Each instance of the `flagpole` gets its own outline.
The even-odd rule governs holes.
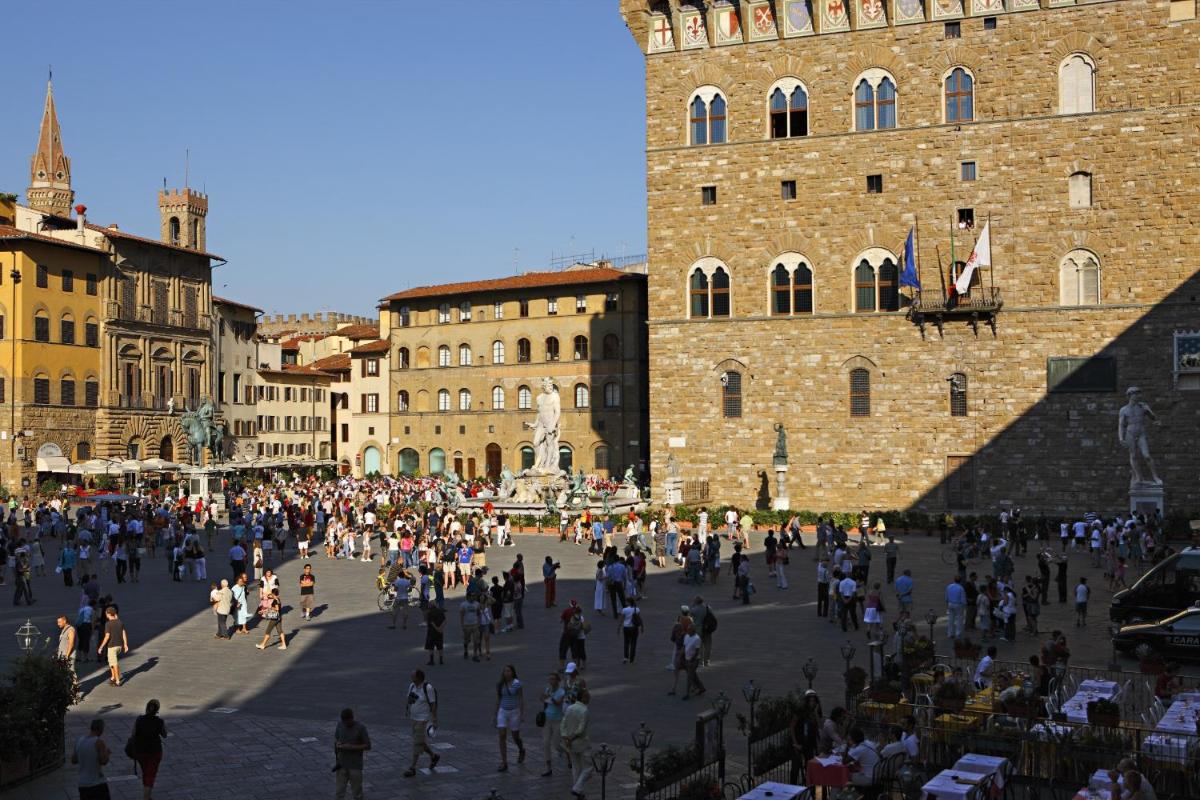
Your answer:
[[[952,219],[950,231],[950,238],[951,248],[950,252],[951,270],[951,276],[953,281],[957,281],[956,266],[955,241],[955,231],[956,223],[952,215]]]
[[[921,261],[919,245],[920,244],[919,227],[919,214],[915,215],[914,234],[915,237],[914,250],[917,262],[917,269],[918,283],[921,283],[920,270]]]
[[[988,299],[988,303],[993,302],[993,298],[995,297],[994,288],[994,263],[989,263],[989,272],[991,288],[991,295]],[[988,213],[987,228],[990,237],[990,224],[991,220],[990,209]],[[989,251],[990,249],[990,238],[989,241]],[[994,262],[994,258],[989,260]]]
[[[938,270],[943,296],[943,305],[945,305],[947,301],[947,289],[945,275],[940,258],[940,246],[935,245],[935,251],[938,261]]]

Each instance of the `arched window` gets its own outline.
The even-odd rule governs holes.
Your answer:
[[[951,416],[958,417],[968,416],[968,381],[965,373],[957,372],[950,376],[949,382],[949,403]]]
[[[791,312],[791,275],[787,268],[781,264],[777,264],[772,272],[772,304],[771,311],[772,315],[788,316]]]
[[[1089,113],[1095,110],[1095,64],[1087,55],[1080,53],[1073,53],[1060,64],[1059,85],[1059,114]]]
[[[430,353],[429,348],[425,346],[422,346],[417,349],[416,360],[416,366],[418,369],[430,367]]]
[[[438,412],[444,412],[449,411],[451,402],[449,389],[440,389],[438,392]]]
[[[945,119],[946,123],[968,122],[974,120],[973,76],[962,67],[955,67],[945,79]]]
[[[523,385],[518,388],[518,409],[525,410],[532,408],[532,395],[530,387]]]
[[[598,471],[602,470],[607,471],[609,467],[610,452],[609,447],[605,444],[600,444],[596,446],[594,453],[594,469]]]
[[[690,317],[695,318],[709,318],[709,292],[710,288],[708,277],[702,269],[698,267],[693,271],[689,280],[690,308]]]
[[[574,337],[573,348],[573,360],[587,360],[589,357],[589,342],[586,336],[579,335]]]
[[[730,280],[728,272],[722,267],[718,267],[712,274],[712,317],[729,317],[731,306],[730,299]]]
[[[770,274],[770,288],[771,292],[770,313],[775,316],[783,316],[813,313],[813,283],[811,270],[802,256],[794,253],[788,253],[780,256]]]
[[[523,445],[520,449],[520,456],[521,470],[523,471],[533,468],[535,456],[535,451],[533,447],[528,445]]]
[[[429,473],[433,475],[444,473],[446,464],[444,451],[440,448],[434,448],[429,451],[428,459]]]
[[[441,345],[438,349],[438,363],[439,367],[447,367],[451,366],[451,351],[448,345]]]
[[[870,372],[864,368],[855,368],[849,372],[849,397],[850,417],[869,417],[871,413],[870,382]]]
[[[518,340],[518,363],[529,363],[531,360],[531,342],[527,339],[523,338]]]
[[[413,474],[417,472],[419,468],[419,454],[415,449],[409,448],[404,448],[399,453],[398,463],[400,474]]]
[[[575,408],[588,408],[590,405],[590,393],[588,387],[583,384],[577,384],[574,388],[574,404]]]
[[[174,216],[169,219],[169,243],[175,246],[180,246],[181,233],[180,219]]]
[[[615,382],[609,382],[604,385],[604,406],[607,408],[619,408],[621,405],[621,388],[619,383]]]
[[[76,383],[72,376],[67,375],[60,378],[60,404],[64,406],[74,406],[76,403],[76,395],[75,391]]]
[[[410,352],[407,347],[403,347],[398,350],[397,356],[398,364],[398,369],[405,370],[410,368]]]
[[[409,411],[409,394],[407,390],[401,390],[398,392],[397,403],[397,410],[401,412],[405,412]]]
[[[615,360],[620,358],[620,346],[618,337],[613,334],[607,334],[603,340],[603,358],[607,360]]]
[[[502,387],[497,386],[492,389],[492,410],[504,410],[505,406],[505,394]]]
[[[83,441],[76,444],[75,453],[76,462],[88,461],[91,457],[91,446],[89,442]]]
[[[1079,306],[1098,305],[1101,301],[1101,269],[1097,256],[1088,250],[1074,250],[1067,254],[1060,266],[1060,303],[1065,306]]]
[[[470,346],[464,343],[459,345],[459,366],[471,366],[472,362],[472,354]]]
[[[471,411],[471,404],[472,400],[470,391],[465,388],[460,389],[458,394],[459,400],[459,411]]]
[[[689,141],[691,145],[719,144],[726,142],[726,101],[720,90],[713,86],[704,86],[696,90],[688,103],[689,127]]]
[[[853,276],[854,312],[859,313],[868,313],[878,311],[899,311],[901,299],[899,293],[899,271],[895,257],[889,252],[880,248],[874,248],[863,253],[855,266]]]
[[[471,320],[471,305],[469,301],[464,301],[460,303],[459,312],[459,322],[466,322]]]
[[[548,337],[545,341],[545,361],[559,361],[559,343],[557,337]]]
[[[740,418],[742,414],[742,374],[736,371],[727,371],[722,377],[722,414],[724,418]]]
[[[34,341],[45,342],[50,342],[50,318],[47,312],[43,309],[38,309],[34,315]]]
[[[897,127],[897,94],[895,79],[882,69],[872,68],[860,75],[854,85],[854,130],[861,131],[891,129]]]
[[[1080,171],[1072,174],[1069,179],[1069,207],[1074,208],[1088,208],[1092,206],[1092,174]]]
[[[571,447],[567,445],[560,445],[559,450],[559,469],[565,472],[570,473],[573,467],[573,452]]]
[[[875,271],[867,260],[863,258],[855,269],[854,277],[855,283],[855,311],[859,313],[872,312],[876,311],[875,280]]]
[[[68,312],[63,314],[60,320],[60,341],[65,344],[74,344],[76,340],[76,333],[75,322],[72,315]]]
[[[794,78],[784,78],[774,85],[769,94],[770,135],[772,139],[802,137],[808,135],[808,95],[803,85]]]
[[[492,354],[493,364],[501,364],[505,363],[505,347],[503,341],[497,340],[492,343]]]
[[[415,408],[416,412],[421,413],[427,412],[430,410],[429,405],[430,401],[429,396],[429,392],[423,389],[417,391]]]

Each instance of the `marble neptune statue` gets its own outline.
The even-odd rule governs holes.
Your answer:
[[[1142,402],[1139,387],[1130,387],[1127,391],[1128,403],[1119,411],[1118,430],[1118,438],[1121,444],[1128,449],[1131,469],[1131,485],[1140,484],[1160,484],[1150,453],[1147,434],[1147,428],[1150,422],[1157,422],[1157,418],[1146,403]]]
[[[550,377],[542,380],[542,392],[537,398],[537,414],[534,423],[525,423],[526,427],[533,430],[533,443],[535,458],[531,472],[537,474],[559,474],[559,450],[561,403],[558,390]]]

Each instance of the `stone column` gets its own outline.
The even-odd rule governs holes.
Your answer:
[[[776,457],[774,460],[774,467],[776,479],[776,495],[772,502],[772,508],[775,510],[790,510],[790,501],[788,496],[786,478],[789,467],[785,459]]]

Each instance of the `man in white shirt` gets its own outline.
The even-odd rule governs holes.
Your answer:
[[[848,575],[844,575],[837,586],[841,602],[841,607],[839,613],[840,621],[843,632],[847,631],[847,621],[852,622],[855,630],[859,630],[859,623],[855,609],[857,585],[856,581]]]
[[[874,744],[866,741],[865,736],[861,728],[856,727],[851,729],[849,735],[850,747],[848,753],[848,758],[858,765],[859,769],[851,774],[851,783],[857,786],[873,786],[875,769],[880,760],[880,755]]]
[[[994,646],[990,646],[985,654],[978,663],[974,675],[974,680],[975,686],[979,689],[986,689],[992,684],[992,674],[994,661],[997,654],[997,648]]]
[[[726,525],[726,537],[733,540],[738,520],[738,515],[736,510],[731,508],[726,511],[724,516]]]
[[[697,675],[699,664],[702,641],[701,637],[694,627],[689,625],[688,631],[684,638],[683,645],[684,664],[687,672],[687,682],[683,699],[688,699],[693,691],[701,696],[707,690]]]
[[[422,752],[430,756],[430,771],[432,772],[441,758],[428,747],[427,734],[430,727],[437,728],[437,691],[426,681],[424,672],[417,668],[412,674],[412,679],[407,694],[407,713],[412,721],[413,755],[410,766],[404,774],[405,777],[415,777],[418,758]]]

